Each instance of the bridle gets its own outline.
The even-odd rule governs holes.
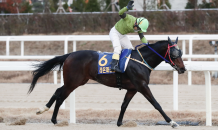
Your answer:
[[[142,45],[144,45],[148,46],[149,50],[150,49],[165,61],[165,62],[170,64],[173,68],[177,70],[178,69],[179,69],[172,60],[173,59],[175,59],[182,56],[182,53],[180,49],[176,51],[179,51],[179,55],[171,58],[170,48],[171,49],[173,47],[178,46],[175,44],[171,46],[170,46],[168,42],[168,48],[164,58],[163,56],[162,56],[158,53],[152,48],[149,46],[149,43],[143,43],[141,44],[136,46],[135,49],[136,51],[137,49],[137,51],[142,58],[145,64],[147,64],[149,66],[148,64],[141,55],[141,54],[137,48]],[[170,61],[169,61],[166,59],[167,53]]]
[[[170,52],[170,48],[175,47],[173,46],[177,46],[175,45],[170,46],[168,43],[168,48],[164,58],[166,58],[167,55],[167,53],[170,61],[170,64],[175,65],[173,61],[171,59]]]
[[[180,49],[179,52],[179,56],[171,58],[170,48],[171,49],[173,47],[178,46],[175,44],[171,46],[168,44],[168,48],[164,58],[166,58],[167,54],[168,54],[168,55],[170,62],[168,60],[168,62],[173,68],[177,70],[178,69],[178,65],[177,67],[176,64],[171,60],[174,59],[175,59],[182,56],[182,53]]]

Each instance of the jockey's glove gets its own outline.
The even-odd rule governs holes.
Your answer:
[[[134,5],[133,6],[134,1],[132,0],[130,0],[127,6],[126,6],[128,10],[131,10]]]

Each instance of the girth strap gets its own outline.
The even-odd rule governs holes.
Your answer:
[[[116,83],[119,88],[120,91],[122,88],[122,81],[121,77],[122,79],[121,75],[123,74],[116,72],[115,71],[116,77]]]

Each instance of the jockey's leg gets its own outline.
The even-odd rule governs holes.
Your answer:
[[[119,33],[115,28],[116,27],[113,27],[110,32],[109,35],[113,45],[114,51],[114,53],[112,57],[112,62],[110,63],[111,65],[111,69],[112,71],[121,72],[121,70],[119,68],[118,64],[120,55],[122,48],[121,49],[120,39],[122,38],[122,34]]]
[[[124,49],[134,49],[134,48],[131,42],[127,36],[128,35],[123,35],[123,37],[120,41],[121,45],[123,48]]]
[[[111,64],[110,62],[111,66],[111,71],[115,71],[121,73],[122,72],[119,68],[119,55],[115,54],[113,54]]]

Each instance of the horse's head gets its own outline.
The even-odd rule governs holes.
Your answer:
[[[177,70],[179,74],[181,74],[185,72],[186,71],[183,61],[181,57],[182,57],[182,50],[180,50],[177,44],[178,40],[178,36],[175,42],[172,42],[170,38],[168,36],[168,43],[169,41],[167,53],[165,56],[167,60],[168,59],[170,62],[171,66]]]

